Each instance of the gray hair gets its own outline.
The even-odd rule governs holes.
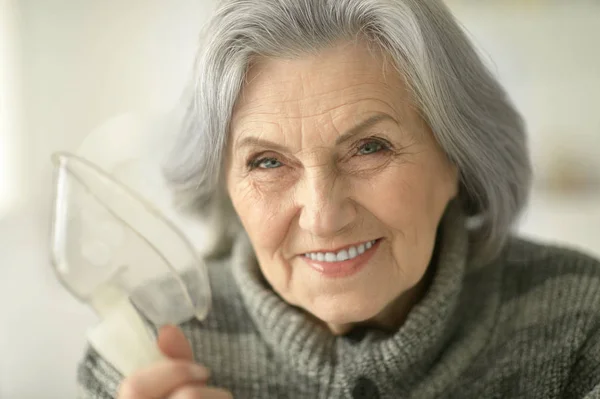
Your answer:
[[[504,90],[484,65],[464,32],[441,0],[224,0],[206,27],[197,57],[193,82],[185,96],[185,116],[173,150],[164,167],[165,175],[180,206],[220,221],[222,226],[238,223],[223,184],[223,163],[231,115],[245,78],[249,63],[253,57],[293,57],[317,51],[342,40],[360,37],[384,51],[403,75],[411,92],[417,109],[430,127],[443,150],[460,171],[460,201],[473,222],[470,227],[474,238],[473,255],[489,260],[498,254],[527,200],[531,183],[531,169],[524,124]],[[227,235],[227,229],[223,226],[218,234]]]

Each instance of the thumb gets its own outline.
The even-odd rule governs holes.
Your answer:
[[[158,333],[158,346],[161,352],[166,356],[173,359],[193,361],[193,352],[190,344],[180,328],[172,325],[168,325],[161,327]]]

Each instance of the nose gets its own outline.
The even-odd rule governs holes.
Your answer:
[[[305,176],[296,193],[296,197],[300,207],[299,226],[304,230],[316,236],[323,237],[331,237],[346,229],[353,224],[357,216],[356,207],[349,194],[349,190],[344,180],[333,173],[314,173]]]

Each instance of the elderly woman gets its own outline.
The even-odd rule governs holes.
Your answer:
[[[578,252],[528,242],[513,236],[510,231],[527,198],[531,175],[523,122],[503,90],[485,67],[444,4],[438,0],[230,0],[222,2],[207,29],[199,55],[185,123],[165,172],[181,204],[217,219],[221,255],[208,262],[215,303],[207,320],[162,328],[157,343],[169,359],[123,379],[91,349],[78,370],[82,396],[92,398],[400,398],[600,398],[600,263]],[[238,226],[235,235],[225,226]]]

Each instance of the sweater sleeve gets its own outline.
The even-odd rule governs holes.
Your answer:
[[[570,399],[600,399],[600,287],[597,280],[600,276],[600,261],[586,257],[582,260],[588,267],[591,276],[586,279],[585,289],[581,291],[581,302],[587,305],[578,307],[578,311],[585,317],[589,317],[586,330],[585,338],[576,353],[573,364],[570,371],[569,378],[562,397]]]
[[[84,357],[78,366],[77,375],[77,399],[116,399],[119,385],[123,378],[118,371],[107,362],[95,351],[91,348],[88,348]]]
[[[570,374],[570,379],[567,385],[564,397],[575,399],[596,399],[600,398],[600,327],[596,327],[582,346]]]

